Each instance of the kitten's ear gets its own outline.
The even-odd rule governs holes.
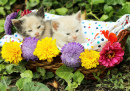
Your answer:
[[[52,21],[51,24],[55,31],[59,30],[57,28],[59,27],[59,23],[56,21]]]
[[[13,25],[17,28],[20,29],[21,28],[22,20],[14,19],[11,20]]]
[[[81,22],[82,20],[81,15],[81,11],[79,11],[75,14],[77,15],[75,16],[78,21]]]
[[[44,12],[44,7],[43,6],[37,11],[36,16],[38,16],[44,18],[45,17]]]

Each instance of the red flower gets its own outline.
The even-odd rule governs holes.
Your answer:
[[[25,9],[22,13],[21,11],[21,17],[32,12],[33,11],[29,11],[28,8],[26,11]]]
[[[105,31],[104,29],[102,32],[103,35],[104,33],[105,38],[109,40],[108,41],[112,42],[110,43],[112,44],[117,41],[117,38],[115,33],[110,33],[110,35],[108,30]]]

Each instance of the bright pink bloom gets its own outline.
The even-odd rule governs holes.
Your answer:
[[[123,59],[124,52],[122,48],[121,47],[120,43],[118,42],[114,42],[111,46],[111,42],[107,42],[109,43],[105,43],[107,44],[105,45],[100,53],[100,56],[99,61],[100,65],[102,65],[108,67],[114,67],[114,66],[119,64]]]

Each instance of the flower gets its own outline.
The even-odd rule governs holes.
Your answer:
[[[56,39],[52,40],[51,36],[50,38],[47,37],[41,40],[38,40],[35,50],[34,50],[33,54],[36,56],[41,60],[46,60],[46,58],[48,62],[52,62],[53,60],[52,56],[53,57],[56,57],[60,52],[57,47],[56,44]]]
[[[21,17],[28,14],[32,12],[33,11],[29,11],[28,8],[26,11],[25,9],[22,13],[21,11]]]
[[[21,48],[22,48],[22,55],[25,59],[29,60],[30,59],[34,60],[34,61],[38,59],[36,55],[35,57],[33,54],[34,50],[36,47],[38,39],[34,38],[36,37],[30,38],[32,37],[27,37],[24,41]]]
[[[86,51],[81,53],[79,58],[81,58],[81,64],[82,62],[81,66],[87,68],[85,69],[89,69],[97,67],[98,64],[99,66],[99,61],[98,63],[99,57],[100,57],[99,52],[92,50],[88,51],[90,50],[86,49],[84,50]]]
[[[8,44],[6,41],[2,48],[1,55],[2,53],[2,58],[5,59],[6,62],[10,61],[9,62],[17,65],[19,62],[20,61],[22,60],[21,53],[22,55],[22,49],[21,51],[20,44],[22,44],[15,41],[15,42],[10,41]]]
[[[105,45],[100,53],[100,56],[99,61],[100,65],[102,65],[108,67],[112,67],[116,65],[117,64],[118,65],[123,59],[124,52],[122,48],[121,47],[120,43],[118,42],[114,42],[111,46],[111,43],[109,42],[107,43],[105,44],[107,45]]]
[[[5,24],[4,23],[5,34],[7,34],[11,35],[12,34],[11,30],[12,24],[11,19],[14,19],[17,15],[19,13],[16,12],[14,12],[12,13],[6,17]]]
[[[61,53],[63,54],[61,55],[62,63],[64,63],[66,66],[71,67],[79,67],[81,64],[81,60],[79,59],[80,53],[84,51],[84,49],[82,45],[78,43],[74,42],[66,44],[62,47]]]
[[[103,35],[104,33],[105,38],[109,40],[108,41],[112,42],[110,43],[112,44],[117,41],[117,38],[115,33],[110,33],[110,35],[108,30],[105,31],[104,29],[102,32]]]

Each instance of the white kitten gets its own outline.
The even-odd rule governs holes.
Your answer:
[[[85,43],[85,37],[83,36],[82,29],[81,20],[82,22],[81,16],[81,12],[80,10],[77,14],[69,16],[65,16],[57,19],[56,20],[52,20],[52,31],[54,32],[52,38],[57,40],[56,41],[57,46],[61,47],[65,46],[63,45],[66,44],[70,42],[72,42]]]

